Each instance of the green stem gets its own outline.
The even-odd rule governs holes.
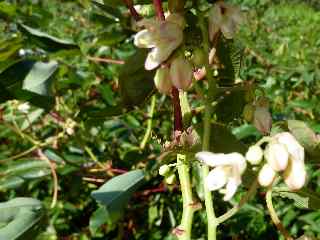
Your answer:
[[[151,135],[152,127],[153,118],[156,102],[156,97],[154,94],[151,99],[151,103],[150,108],[148,115],[147,125],[147,129],[145,133],[144,137],[140,144],[140,149],[144,149]]]
[[[285,238],[287,240],[293,240],[289,233],[285,228],[281,222],[273,206],[272,199],[272,184],[268,189],[267,193],[266,194],[266,202],[269,213],[273,222],[277,228]]]
[[[186,165],[186,156],[181,154],[177,154],[177,166],[180,184],[181,185],[181,189],[183,204],[183,211],[182,216],[181,223],[178,228],[181,230],[181,234],[177,234],[177,238],[180,240],[189,240],[191,239],[191,235],[193,216],[196,209],[193,200],[192,193],[192,189],[190,180],[189,167],[187,163]]]
[[[211,122],[211,118],[213,110],[211,103],[213,102],[217,93],[217,85],[216,81],[213,77],[211,69],[209,65],[208,58],[205,65],[207,75],[206,76],[208,82],[208,93],[207,98],[205,102],[204,127],[203,132],[202,151],[209,151],[210,149]],[[208,176],[209,170],[208,166],[204,165],[202,167],[202,180],[204,188],[205,204],[207,216],[208,224],[208,240],[216,240],[216,230],[218,223],[217,219],[215,215],[212,196],[206,185],[204,180]],[[199,21],[203,39],[204,50],[207,56],[209,56],[210,45],[209,43],[207,26],[206,25],[202,14],[199,10]]]

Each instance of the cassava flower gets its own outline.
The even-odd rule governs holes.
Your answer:
[[[225,193],[224,200],[227,201],[231,199],[235,193],[238,187],[241,183],[241,176],[244,172],[246,168],[246,160],[241,154],[236,152],[227,154],[219,153],[213,153],[204,151],[196,154],[196,158],[209,166],[214,167],[209,173],[205,180],[207,187],[210,191],[214,191],[220,189]],[[224,187],[225,185],[225,189],[221,189]]]
[[[149,53],[145,62],[145,69],[152,70],[156,68],[163,62],[167,60],[172,53],[182,42],[183,38],[184,20],[182,16],[178,14],[172,14],[167,17],[165,21],[160,21],[156,19],[144,19],[137,23],[139,27],[143,26],[147,29],[142,30],[135,35],[134,39],[134,43],[137,47],[142,48],[150,48],[152,49]]]
[[[302,188],[305,183],[306,179],[306,172],[304,162],[304,149],[290,132],[282,132],[274,135],[272,139],[267,146],[264,152],[264,156],[267,162],[260,171],[258,179],[261,186],[269,186],[273,181],[275,177],[277,172],[285,171],[283,175],[285,182],[289,189],[296,190]]]
[[[225,38],[230,39],[232,39],[237,31],[238,31],[239,25],[243,23],[244,19],[239,8],[230,4],[226,3],[222,1],[217,1],[212,7],[209,12],[209,36],[211,41],[213,40],[215,35],[221,30],[221,31]]]

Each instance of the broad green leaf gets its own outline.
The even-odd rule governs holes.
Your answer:
[[[244,48],[239,44],[241,43],[234,41],[236,40],[229,40],[224,38],[221,33],[221,37],[219,39],[216,50],[216,54],[222,67],[219,71],[219,76],[222,80],[222,84],[228,84],[233,83],[236,78],[238,77],[240,70],[241,66],[241,62]]]
[[[240,126],[232,129],[232,133],[235,135],[238,140],[240,140],[244,139],[248,137],[260,137],[261,135],[261,133],[251,124],[244,124]]]
[[[16,38],[12,38],[0,41],[0,62],[8,60],[9,57],[16,55],[19,50],[22,46],[22,43],[20,38],[14,37]],[[2,68],[0,66],[0,73]]]
[[[154,71],[145,71],[144,64],[148,51],[144,49],[138,49],[134,55],[129,58],[123,66],[119,78],[119,86],[123,104],[128,108],[132,108],[133,106],[137,106],[143,103],[147,99],[151,96],[154,90],[154,83],[153,79],[154,75]]]
[[[0,228],[0,239],[10,240],[21,239],[30,239],[30,240],[35,238],[40,227],[41,220],[43,220],[44,214],[43,208],[41,202],[35,199],[29,198],[16,198],[6,202],[0,203],[0,209],[1,213],[0,220],[2,226],[4,226]]]
[[[0,85],[1,89],[0,102],[4,102],[8,100],[15,99],[26,101],[28,101],[36,106],[48,109],[52,107],[54,103],[54,98],[50,96],[50,89],[52,81],[52,76],[57,69],[58,66],[56,61],[51,61],[47,63],[25,60],[16,63],[10,66],[3,71],[0,75]]]
[[[107,223],[108,221],[109,216],[108,212],[104,206],[101,206],[91,215],[89,224],[90,232],[94,235],[97,231],[102,225]]]
[[[123,16],[120,10],[115,7],[114,1],[112,1],[112,4],[105,3],[103,4],[95,0],[92,0],[92,3],[98,7],[102,10],[104,11],[104,13],[113,18],[119,19],[123,18]]]
[[[45,96],[50,95],[50,88],[49,88],[51,84],[50,78],[57,69],[59,64],[55,61],[51,61],[47,63],[37,62],[36,62],[24,80],[23,83],[22,89],[39,94],[39,95],[43,95]]]
[[[115,177],[110,180],[103,185],[97,190],[92,192],[92,197],[102,204],[106,206],[109,213],[116,216],[120,217],[122,212],[126,206],[130,198],[135,191],[140,187],[143,182],[144,178],[144,172],[141,170],[135,170]]]
[[[79,50],[79,46],[74,43],[73,41],[61,39],[47,34],[36,29],[35,29],[23,24],[19,24],[19,29],[28,36],[28,38],[34,42],[35,44],[44,49],[53,52],[61,50]]]
[[[302,208],[315,210],[319,210],[320,208],[320,197],[319,193],[317,193],[306,188],[304,188],[296,192],[294,192],[290,191],[287,187],[277,187],[279,188],[274,188],[274,194],[283,198],[287,198],[294,201],[294,205],[297,207]]]

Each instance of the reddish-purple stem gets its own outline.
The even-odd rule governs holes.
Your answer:
[[[182,131],[183,129],[182,115],[179,96],[179,91],[177,88],[173,87],[172,90],[172,99],[174,111],[174,131]],[[162,5],[162,1],[160,0],[153,0],[154,7],[158,18],[162,21],[166,20],[165,19],[165,17]]]
[[[136,10],[133,5],[133,1],[131,0],[124,0],[125,3],[130,12],[131,16],[137,21],[141,20],[142,18]]]
[[[172,90],[172,99],[174,111],[174,131],[182,131],[183,129],[182,115],[179,96],[179,91],[177,88],[173,87]]]
[[[162,1],[160,0],[153,0],[153,2],[157,16],[159,19],[163,21],[164,19],[165,21],[165,17],[162,5]]]

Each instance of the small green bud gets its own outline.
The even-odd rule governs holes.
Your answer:
[[[253,120],[255,108],[254,106],[250,104],[246,104],[243,110],[243,115],[244,119],[248,122],[251,122]]]
[[[163,176],[167,176],[168,175],[170,171],[170,167],[169,166],[165,164],[165,165],[160,166],[159,171],[159,175]]]
[[[204,66],[206,59],[206,58],[205,54],[203,50],[199,48],[196,48],[193,52],[192,59],[191,59],[193,64],[197,67],[201,67]]]
[[[167,177],[166,178],[165,180],[167,184],[171,185],[175,183],[176,177],[177,176],[173,173]]]

